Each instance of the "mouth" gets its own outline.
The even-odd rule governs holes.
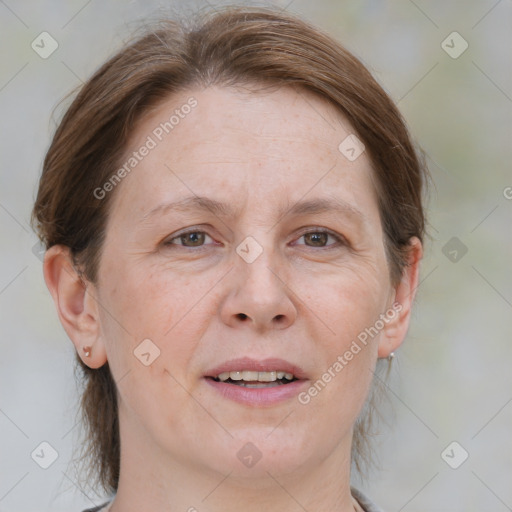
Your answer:
[[[240,370],[223,372],[212,378],[215,382],[221,382],[238,386],[250,388],[267,388],[280,386],[289,384],[294,381],[298,380],[293,374],[282,370],[276,371],[262,371]]]
[[[274,358],[262,360],[257,360],[246,357],[228,361],[208,371],[204,376],[205,380],[212,388],[224,398],[236,402],[253,407],[260,407],[277,405],[291,399],[307,386],[309,377],[302,368],[281,359]]]

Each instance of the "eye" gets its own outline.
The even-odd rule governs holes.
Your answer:
[[[202,231],[189,231],[181,234],[170,239],[165,242],[165,245],[178,245],[186,247],[200,247],[207,243],[213,242],[213,239],[206,233]]]
[[[309,247],[329,247],[337,245],[341,245],[343,241],[341,237],[330,232],[321,230],[312,231],[305,233],[297,240],[296,245],[305,245]],[[301,239],[304,242],[300,242]]]

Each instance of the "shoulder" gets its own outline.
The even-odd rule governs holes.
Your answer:
[[[366,496],[360,491],[352,487],[351,490],[352,495],[357,501],[360,505],[364,512],[385,512],[375,504]]]

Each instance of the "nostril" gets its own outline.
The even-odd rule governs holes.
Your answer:
[[[249,317],[246,314],[240,313],[236,315],[238,316],[237,317],[241,320],[245,320]]]
[[[280,321],[284,319],[284,315],[280,314],[275,316],[275,320],[279,322]]]

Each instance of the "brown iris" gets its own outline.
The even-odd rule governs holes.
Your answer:
[[[320,232],[311,232],[313,233],[308,233],[304,235],[305,244],[316,247],[322,247],[326,245],[328,240],[328,233]]]

